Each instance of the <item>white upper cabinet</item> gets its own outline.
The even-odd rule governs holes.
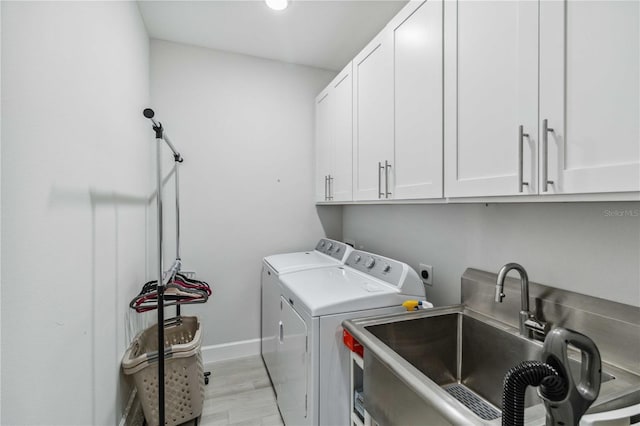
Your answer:
[[[352,67],[350,62],[323,91],[316,97],[316,201],[351,201],[353,196],[352,191],[353,127],[353,100]]]
[[[355,200],[442,198],[442,105],[443,87],[442,64],[443,60],[442,27],[442,0],[411,1],[388,25],[354,60],[355,151],[354,172]]]
[[[393,116],[393,37],[391,32],[383,31],[359,54],[353,59],[354,85],[354,98],[355,156],[353,165],[354,169],[354,199],[359,200],[376,200],[391,197],[391,182],[387,178],[391,175],[394,131]]]
[[[353,141],[353,90],[352,65],[351,63],[339,74],[332,84],[332,126],[334,131],[333,146],[333,165],[330,175],[330,196],[333,201],[349,201],[353,199],[352,185]]]
[[[538,145],[537,119],[538,73],[538,3],[530,1],[444,1],[445,48],[445,86],[444,111],[445,133],[445,197],[500,196],[536,193]]]
[[[390,28],[393,33],[394,53],[394,116],[395,130],[393,176],[393,198],[406,199],[442,198],[443,194],[443,26],[443,11],[442,0],[429,0],[417,6],[409,4],[392,20]]]
[[[331,161],[331,126],[330,119],[329,90],[327,88],[316,97],[315,104],[315,115],[316,133],[315,137],[316,167],[315,179],[316,185],[316,201],[327,201],[329,196],[328,189],[328,180]]]
[[[505,197],[498,200],[513,201],[519,196],[563,194],[609,194],[607,199],[634,199],[640,190],[640,1],[578,0],[414,0],[407,4],[317,99],[317,201],[361,201],[427,199],[469,197]],[[576,197],[538,197],[543,200],[602,199],[602,195],[583,195]]]
[[[640,187],[640,1],[540,1],[540,110],[541,150],[540,154],[541,186],[540,193],[585,193],[639,191]],[[544,137],[547,136],[548,152],[544,152]],[[545,169],[548,173],[547,184],[543,181]]]

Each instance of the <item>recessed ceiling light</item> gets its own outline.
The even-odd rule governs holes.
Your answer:
[[[274,10],[280,11],[286,9],[288,5],[288,0],[265,0],[267,6]]]

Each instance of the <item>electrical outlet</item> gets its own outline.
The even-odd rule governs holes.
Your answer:
[[[432,286],[433,284],[433,268],[432,266],[421,263],[419,267],[419,273],[420,277],[424,283],[425,284]]]

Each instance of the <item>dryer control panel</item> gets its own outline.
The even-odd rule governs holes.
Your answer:
[[[348,266],[362,273],[367,274],[385,282],[397,288],[401,294],[414,297],[421,299],[425,299],[425,291],[423,283],[413,268],[405,263],[399,261],[375,254],[357,250],[353,250],[349,255],[344,266]]]
[[[406,275],[406,271],[407,265],[399,261],[363,251],[354,250],[346,260],[345,265],[349,266],[361,272],[372,276],[399,288],[402,286],[403,280]]]
[[[342,262],[351,252],[353,250],[352,247],[342,242],[323,238],[316,244],[315,250],[319,252],[332,257]]]

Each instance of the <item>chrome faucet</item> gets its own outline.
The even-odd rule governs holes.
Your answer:
[[[529,309],[529,281],[527,272],[520,264],[514,263],[508,263],[501,268],[498,274],[496,285],[495,301],[500,304],[505,296],[503,292],[505,279],[509,271],[515,270],[520,274],[521,288],[521,309],[519,315],[519,329],[520,335],[532,338],[534,333],[538,333],[543,337],[549,329],[547,323],[538,320],[535,316]]]

